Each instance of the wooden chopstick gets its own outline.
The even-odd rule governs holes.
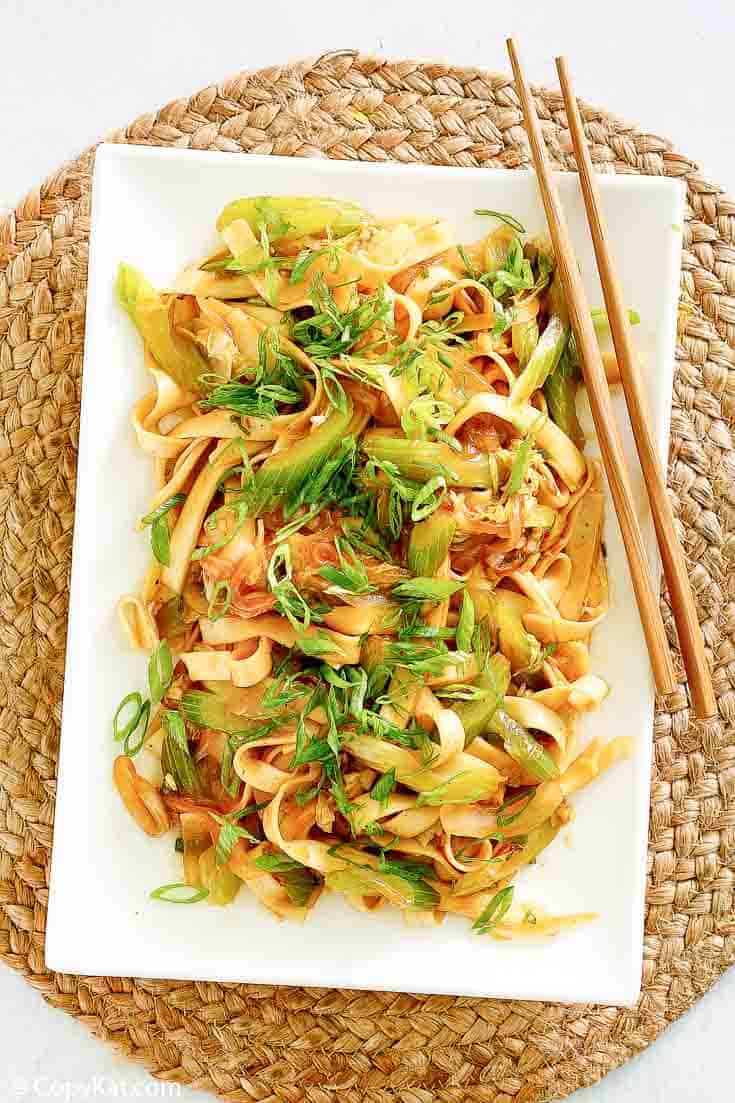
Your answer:
[[[534,103],[512,38],[506,43],[524,116],[535,167],[582,368],[604,466],[614,503],[628,560],[631,577],[657,689],[660,694],[670,694],[676,687],[674,670],[657,598],[648,571],[642,537],[633,501],[630,481],[616,424],[605,374],[588,304],[563,211],[547,160],[544,141]]]
[[[709,718],[717,714],[717,705],[692,592],[689,583],[685,559],[676,534],[673,514],[647,413],[640,371],[633,350],[629,323],[621,287],[613,262],[599,193],[583,128],[581,116],[564,58],[558,56],[556,63],[579,173],[586,211],[630,420],[653,516],[659,548],[695,712],[699,718]]]

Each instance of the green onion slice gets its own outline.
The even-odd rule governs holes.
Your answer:
[[[520,233],[525,234],[525,228],[516,218],[509,214],[488,209],[475,209],[474,213],[479,216],[493,217]]]
[[[113,733],[115,741],[123,743],[123,754],[133,758],[141,749],[145,740],[150,714],[151,705],[149,700],[144,701],[140,693],[136,691],[126,695],[120,703],[113,717]],[[132,708],[132,713],[122,725],[120,721],[121,714]],[[134,735],[142,728],[137,742],[132,742]]]
[[[155,706],[160,702],[169,686],[173,675],[173,660],[168,643],[164,639],[150,657],[148,668],[148,678],[151,701],[151,706]]]
[[[176,494],[162,503],[155,509],[141,518],[141,524],[146,525],[152,524],[162,517],[172,509],[184,503],[186,499],[186,495],[182,494]]]
[[[183,883],[171,883],[159,887],[150,893],[151,899],[174,904],[193,904],[205,899],[209,894],[209,890],[205,888],[199,888]]]
[[[215,622],[228,613],[232,600],[232,588],[230,582],[226,580],[218,580],[215,584],[209,604],[207,614],[210,621]]]
[[[532,786],[518,790],[514,795],[509,798],[498,808],[496,816],[496,822],[499,828],[510,826],[518,820],[533,799],[537,791],[537,787]],[[506,814],[509,808],[515,809],[512,813]]]
[[[474,923],[472,929],[478,933],[486,933],[500,923],[510,908],[513,900],[514,886],[509,886],[496,893]]]
[[[423,520],[434,512],[441,503],[445,495],[447,485],[444,476],[435,476],[428,481],[418,492],[413,500],[411,508],[411,520],[415,523]]]

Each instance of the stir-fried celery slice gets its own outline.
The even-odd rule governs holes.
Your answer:
[[[344,200],[314,196],[256,196],[241,198],[230,203],[222,211],[217,221],[217,228],[220,232],[236,219],[245,219],[256,237],[264,226],[272,242],[309,236],[319,237],[328,233],[336,239],[354,231],[369,219],[366,212],[360,205]]]
[[[408,566],[415,576],[432,577],[446,558],[456,530],[456,522],[450,513],[437,511],[425,520],[413,525],[409,541],[407,556]]]
[[[521,595],[507,589],[486,590],[469,585],[468,589],[477,609],[478,616],[487,616],[497,636],[499,649],[510,661],[512,672],[533,668],[538,662],[540,655],[540,646],[534,636],[527,632],[522,621],[522,611],[527,599]]]
[[[610,325],[607,311],[603,308],[593,308],[591,312],[593,324],[598,338],[605,335],[610,332]],[[640,324],[641,319],[637,311],[630,309],[627,311],[630,325],[634,326]]]
[[[181,701],[181,712],[185,719],[197,727],[204,728],[210,728],[230,734],[241,733],[248,727],[246,718],[235,714],[229,711],[225,701],[215,693],[204,692],[195,690],[185,694]]]
[[[560,278],[557,271],[554,277],[549,294],[550,315],[547,324],[526,365],[513,384],[510,394],[511,405],[519,405],[528,402],[533,392],[542,387],[546,380],[556,367],[569,339],[569,319],[561,288]]]
[[[184,389],[196,393],[201,389],[200,379],[209,369],[206,361],[194,343],[174,332],[171,314],[173,300],[161,295],[138,270],[122,262],[118,268],[116,291],[119,302],[131,318],[158,366],[175,380]]]
[[[256,516],[282,505],[289,514],[303,501],[308,501],[309,486],[316,483],[324,472],[327,462],[343,442],[352,421],[353,407],[348,395],[342,410],[333,408],[325,421],[305,437],[268,459],[259,467],[247,489],[245,500],[250,516]]]
[[[185,603],[182,595],[175,595],[164,603],[156,614],[156,623],[160,639],[173,639],[187,631],[190,625],[184,618],[185,608]]]
[[[582,380],[580,368],[577,358],[574,340],[570,337],[556,366],[546,379],[543,388],[550,417],[569,438],[581,449],[584,445],[584,434],[578,419],[576,407],[577,392]],[[605,309],[592,309],[591,314],[598,341],[607,337],[610,332],[609,321]],[[630,325],[640,324],[640,316],[635,310],[628,310]]]
[[[409,880],[395,874],[351,864],[344,869],[326,873],[325,883],[328,888],[351,895],[362,896],[380,896],[400,908],[431,908],[438,902],[439,898],[435,890],[423,880]]]
[[[484,734],[490,729],[491,722],[507,691],[510,680],[510,666],[508,660],[499,652],[491,657],[485,670],[480,673],[474,683],[475,687],[483,693],[475,699],[464,702],[454,702],[453,707],[461,720],[465,733],[465,748],[476,738]]]
[[[539,327],[535,318],[525,322],[512,325],[512,346],[521,370],[527,366],[539,343]]]
[[[208,902],[216,905],[224,906],[232,902],[242,885],[242,881],[225,865],[219,867],[216,862],[215,848],[211,847],[199,857],[199,867],[202,886],[209,891]]]
[[[161,754],[161,767],[165,783],[179,793],[195,796],[200,796],[203,792],[203,785],[189,747],[184,722],[176,712],[164,710],[163,719],[164,735]]]
[[[561,430],[581,449],[584,445],[584,434],[578,419],[576,407],[576,400],[580,377],[579,369],[574,360],[570,341],[562,354],[554,371],[549,375],[544,384],[544,392],[550,417]]]
[[[420,482],[425,482],[437,476],[444,477],[448,486],[462,486],[497,490],[499,476],[497,456],[480,454],[470,456],[455,452],[448,445],[436,442],[412,440],[396,436],[392,432],[378,429],[365,432],[361,444],[364,451],[371,459],[393,463],[404,477]]]
[[[559,770],[556,764],[541,743],[524,727],[516,721],[502,708],[498,708],[490,718],[489,728],[502,739],[505,750],[526,772],[541,781],[546,781],[559,776]]]
[[[378,738],[366,735],[350,735],[347,746],[351,753],[373,768],[385,772],[394,768],[399,782],[420,794],[419,803],[438,807],[443,804],[466,803],[487,799],[496,792],[503,779],[494,766],[461,751],[444,764],[427,767],[420,762],[417,754]]]

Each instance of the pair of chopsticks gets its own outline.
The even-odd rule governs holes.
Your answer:
[[[658,602],[647,566],[642,538],[632,498],[631,486],[589,307],[557,190],[551,175],[538,115],[512,39],[506,41],[524,117],[534,162],[591,407],[600,449],[622,534],[657,691],[665,696],[677,688],[672,660]],[[556,62],[610,325],[628,410],[655,525],[655,529],[695,712],[700,719],[717,715],[716,701],[683,553],[676,535],[673,515],[646,410],[639,368],[634,357],[628,317],[613,263],[598,190],[584,134],[582,121],[564,58],[556,58]]]

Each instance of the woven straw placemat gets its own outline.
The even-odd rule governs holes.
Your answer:
[[[713,659],[721,720],[697,726],[690,722],[683,690],[656,714],[643,994],[636,1009],[223,984],[80,977],[49,973],[43,952],[62,684],[74,499],[93,150],[62,168],[0,223],[0,955],[47,998],[164,1079],[187,1083],[248,1103],[359,1103],[528,1103],[556,1099],[596,1080],[652,1042],[663,1028],[696,1001],[735,958],[735,739],[735,605],[730,567],[735,551],[735,456],[730,427],[735,411],[735,205],[661,138],[640,132],[602,111],[584,108],[593,159],[602,171],[673,176],[689,186],[681,281],[684,301],[677,354],[669,480],[708,648]],[[517,99],[510,78],[441,64],[388,62],[347,52],[240,76],[139,118],[112,141],[270,154],[517,168],[530,160]],[[574,169],[560,94],[539,88],[535,93],[551,156],[560,166]]]

